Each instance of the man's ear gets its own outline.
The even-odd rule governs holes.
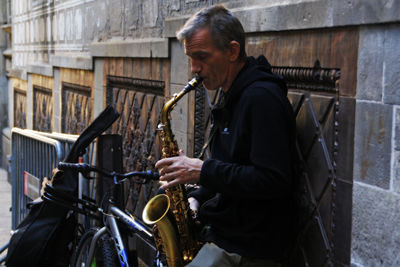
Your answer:
[[[237,61],[238,57],[239,59],[240,49],[240,44],[236,41],[231,41],[230,44],[230,61],[232,62]]]

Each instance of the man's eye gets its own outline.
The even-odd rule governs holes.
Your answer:
[[[196,58],[198,60],[204,60],[208,57],[206,55],[200,54],[202,55],[197,55]]]

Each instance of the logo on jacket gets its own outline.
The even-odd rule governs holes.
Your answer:
[[[222,134],[230,135],[228,134],[230,134],[229,131],[228,127],[225,127],[222,132]]]

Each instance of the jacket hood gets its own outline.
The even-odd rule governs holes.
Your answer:
[[[287,88],[282,76],[272,73],[270,64],[266,58],[262,54],[258,58],[250,57],[247,58],[246,63],[235,79],[230,89],[225,96],[230,99],[226,101],[230,103],[234,102],[248,86],[257,81],[268,81],[273,82],[279,85],[285,95],[287,95]]]

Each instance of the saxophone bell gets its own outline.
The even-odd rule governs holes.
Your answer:
[[[155,242],[162,242],[162,248],[166,256],[168,266],[174,267],[175,266],[183,266],[183,262],[180,254],[181,249],[179,245],[178,235],[175,227],[168,215],[170,208],[170,199],[167,195],[163,194],[159,194],[151,199],[146,205],[143,211],[143,221],[147,224],[152,225],[156,225],[158,237],[156,233],[153,237],[162,239]]]

